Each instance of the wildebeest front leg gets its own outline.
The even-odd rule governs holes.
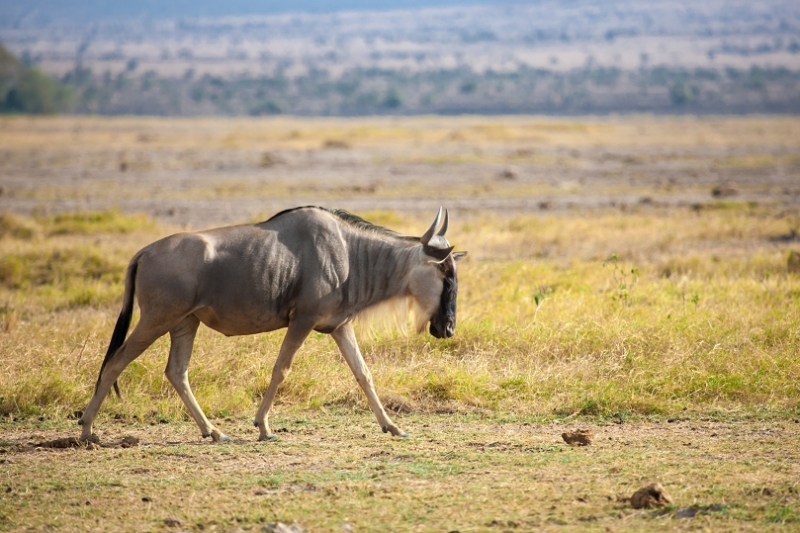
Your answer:
[[[395,436],[407,437],[408,435],[400,430],[392,421],[385,411],[375,391],[371,374],[358,347],[352,323],[346,323],[331,334],[353,373],[358,383],[366,395],[369,405],[384,432],[390,432]]]
[[[170,331],[171,344],[169,356],[165,374],[188,409],[192,417],[200,428],[203,437],[211,437],[215,442],[232,440],[222,433],[210,423],[193,395],[188,379],[188,366],[191,358],[194,340],[200,321],[193,315],[187,317]]]
[[[293,321],[289,325],[274,367],[270,383],[255,416],[254,425],[260,429],[259,441],[271,440],[276,438],[269,428],[268,415],[279,387],[290,371],[293,357],[313,328],[313,323],[300,321]]]

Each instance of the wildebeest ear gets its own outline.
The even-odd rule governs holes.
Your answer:
[[[437,248],[425,245],[423,247],[423,252],[428,256],[434,258],[438,262],[440,262],[447,258],[454,248],[453,246],[445,248]]]
[[[468,253],[467,251],[460,251],[462,252],[457,252],[453,253],[453,257],[456,263],[457,262],[458,262],[464,258]]]

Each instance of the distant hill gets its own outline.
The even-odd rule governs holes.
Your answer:
[[[0,27],[17,27],[21,25],[61,22],[89,22],[107,20],[125,20],[133,18],[163,19],[277,14],[294,12],[309,13],[331,13],[343,11],[357,11],[374,10],[378,11],[412,9],[461,5],[489,4],[493,3],[464,0],[298,0],[291,2],[272,0],[230,0],[226,1],[212,0],[87,0],[78,2],[57,0],[0,0]]]

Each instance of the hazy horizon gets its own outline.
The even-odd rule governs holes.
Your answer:
[[[85,0],[78,2],[61,2],[57,0],[28,0],[24,2],[0,0],[0,28],[31,24],[52,23],[57,21],[74,22],[123,20],[131,18],[168,19],[197,18],[227,16],[268,15],[294,13],[331,13],[351,11],[386,11],[454,6],[535,4],[537,2],[496,2],[461,0],[301,0],[290,3],[267,0],[233,0],[229,2],[221,2],[210,0],[177,0],[166,2],[155,0],[143,0],[136,2],[105,0]],[[571,5],[576,2],[563,2]]]

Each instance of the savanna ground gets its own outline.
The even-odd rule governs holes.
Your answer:
[[[671,530],[766,531],[800,527],[800,363],[800,279],[790,253],[800,249],[800,120],[791,117],[546,119],[533,117],[426,117],[401,119],[198,119],[4,118],[0,120],[0,437],[0,531],[257,531],[274,522],[297,523],[308,531],[606,531]],[[460,265],[459,331],[449,340],[405,334],[395,328],[363,331],[361,344],[382,398],[410,439],[382,435],[332,341],[322,334],[309,337],[281,391],[272,419],[279,441],[259,444],[249,421],[267,384],[282,332],[229,339],[201,327],[189,376],[201,406],[234,443],[204,442],[163,374],[169,340],[159,340],[121,375],[123,400],[108,398],[95,425],[102,446],[55,449],[40,444],[79,433],[75,417],[88,401],[120,304],[125,264],[138,248],[173,231],[260,220],[286,207],[305,204],[343,207],[404,233],[421,234],[441,204],[451,209],[450,241],[471,253]],[[635,510],[623,499],[650,482],[661,482],[674,504],[655,510]],[[595,432],[591,446],[569,447],[560,434],[579,427]],[[136,446],[120,447],[125,436],[139,438]]]

